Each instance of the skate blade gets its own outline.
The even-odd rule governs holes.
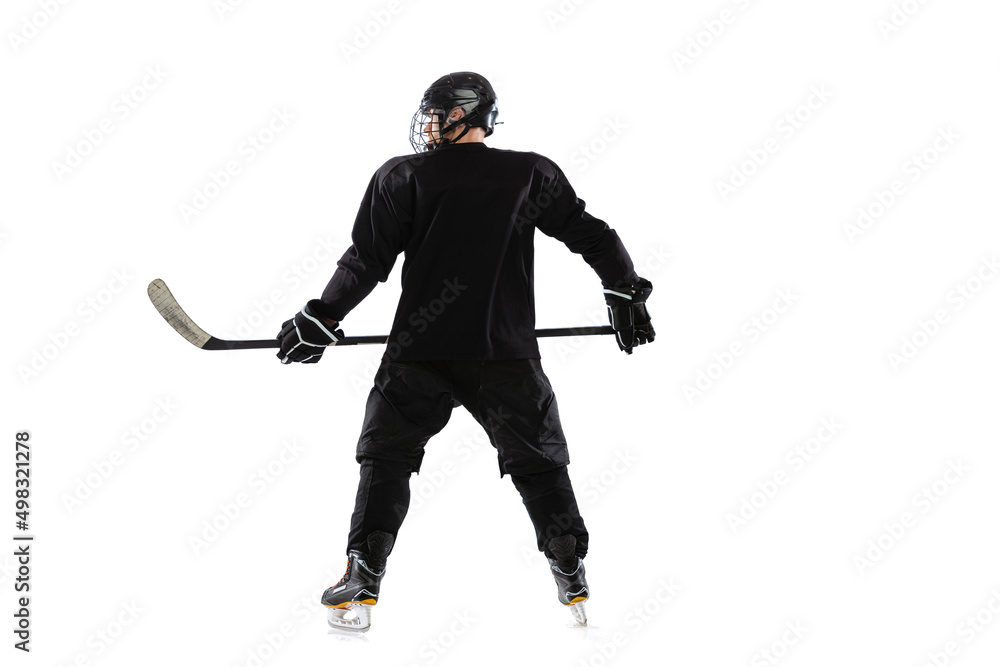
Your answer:
[[[335,630],[352,633],[363,633],[369,631],[371,616],[371,605],[365,604],[349,603],[340,608],[329,607],[328,625]]]
[[[577,625],[582,626],[586,626],[588,623],[583,599],[581,601],[568,605],[573,618]]]

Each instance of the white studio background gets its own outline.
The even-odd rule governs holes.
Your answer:
[[[1000,236],[996,201],[1000,6],[992,2],[725,0],[667,3],[590,1],[478,3],[402,0],[353,3],[186,0],[176,2],[8,0],[3,9],[0,273],[4,360],[2,436],[32,431],[32,653],[14,650],[14,484],[2,496],[5,665],[219,664],[566,665],[988,665],[1000,655],[997,412]],[[270,351],[200,352],[171,331],[149,304],[144,286],[162,277],[194,320],[216,335],[263,339],[323,287],[343,252],[364,187],[385,159],[410,152],[407,124],[426,85],[457,69],[479,71],[498,89],[501,122],[488,145],[541,153],[561,164],[590,211],[616,228],[655,291],[649,303],[658,338],[628,358],[609,339],[547,340],[540,345],[571,443],[571,473],[591,535],[589,630],[571,630],[519,499],[471,418],[461,410],[430,444],[367,637],[349,643],[329,636],[317,596],[340,577],[357,476],[354,449],[380,347],[335,349],[317,366],[281,366]],[[581,259],[539,234],[535,272],[539,326],[604,323],[600,283]],[[398,270],[343,322],[348,335],[385,333],[399,292]],[[14,447],[7,445],[4,478],[13,481]]]

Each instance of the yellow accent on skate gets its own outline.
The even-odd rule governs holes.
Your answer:
[[[589,598],[585,597],[576,597],[564,606],[569,606],[578,602],[587,600]]]
[[[350,605],[355,604],[375,605],[377,601],[374,599],[369,598],[364,600],[354,600],[339,604],[335,605],[323,605],[331,608],[342,609],[346,608]]]

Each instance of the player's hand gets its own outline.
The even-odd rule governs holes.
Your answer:
[[[284,365],[292,362],[315,363],[319,361],[327,346],[342,340],[345,336],[342,330],[334,328],[337,323],[331,324],[317,312],[318,299],[309,302],[291,319],[285,322],[276,338],[282,342],[277,356]]]
[[[635,346],[654,341],[655,333],[645,303],[652,290],[652,285],[648,280],[641,278],[636,284],[624,290],[605,289],[604,293],[611,325],[616,333],[616,339],[621,350],[630,355]]]

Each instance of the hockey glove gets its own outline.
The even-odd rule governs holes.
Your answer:
[[[654,341],[655,335],[645,303],[652,290],[652,285],[648,280],[640,278],[638,282],[629,289],[621,290],[604,289],[604,293],[611,325],[616,334],[616,339],[621,350],[631,355],[634,346]]]
[[[282,342],[277,356],[284,365],[293,362],[317,363],[328,345],[342,340],[345,336],[343,331],[327,324],[317,311],[319,300],[312,300],[306,304],[294,318],[286,321],[276,338]]]

